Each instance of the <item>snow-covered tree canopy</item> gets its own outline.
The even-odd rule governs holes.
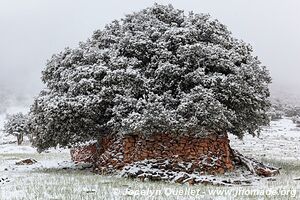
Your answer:
[[[24,135],[28,134],[27,125],[28,116],[21,113],[16,113],[18,114],[9,115],[8,114],[7,119],[4,125],[4,132],[8,134],[16,136],[19,135]]]
[[[114,21],[102,30],[97,30],[87,42],[81,43],[77,49],[66,49],[62,52],[53,56],[48,62],[42,78],[47,88],[42,91],[32,107],[31,116],[31,131],[34,135],[36,145],[42,149],[57,145],[63,146],[97,138],[103,134],[150,134],[158,132],[165,132],[177,134],[192,134],[201,135],[208,132],[222,133],[229,132],[241,137],[246,133],[255,134],[261,125],[268,123],[266,112],[269,106],[268,98],[269,94],[268,85],[271,80],[268,72],[256,57],[252,55],[252,49],[250,45],[234,38],[224,25],[215,20],[211,19],[209,15],[191,13],[187,15],[181,10],[174,9],[171,5],[167,6],[155,4],[154,6],[129,15],[118,21]]]

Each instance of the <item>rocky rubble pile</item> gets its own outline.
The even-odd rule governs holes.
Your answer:
[[[236,184],[247,185],[251,184],[251,180],[246,178],[242,179],[241,178],[237,179],[216,176],[204,174],[202,169],[188,162],[178,162],[172,159],[167,160],[165,159],[153,159],[149,160],[139,161],[124,167],[120,174],[124,177],[129,178],[137,178],[143,181],[145,180],[156,181],[164,181],[178,183],[182,184],[187,183],[192,185],[197,184],[225,185],[234,185]]]
[[[32,165],[38,162],[36,160],[31,158],[26,158],[28,159],[19,160],[21,161],[16,162],[16,165]]]

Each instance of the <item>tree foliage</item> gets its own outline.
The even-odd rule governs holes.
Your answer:
[[[216,20],[211,19],[209,15],[190,13],[186,15],[182,10],[175,9],[170,5],[166,6],[155,4],[154,6],[126,16],[109,24],[102,30],[95,31],[91,38],[74,49],[67,48],[63,52],[53,55],[47,64],[42,77],[46,87],[40,94],[32,107],[31,112],[30,128],[35,138],[35,144],[42,149],[57,145],[66,145],[96,138],[103,134],[151,134],[157,132],[165,132],[177,134],[193,134],[200,135],[210,132],[222,133],[230,132],[240,137],[246,132],[254,135],[260,126],[268,123],[266,112],[270,104],[268,100],[269,93],[268,86],[271,80],[268,71],[252,53],[252,46],[234,38],[224,25]]]
[[[16,113],[18,114],[9,115],[8,114],[7,119],[4,125],[4,132],[10,135],[13,135],[17,137],[18,143],[19,144],[21,144],[23,140],[23,136],[28,134],[28,128],[27,124],[28,120],[28,116],[21,113]]]

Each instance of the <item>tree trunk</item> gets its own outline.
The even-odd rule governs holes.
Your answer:
[[[23,134],[21,133],[20,132],[17,136],[17,144],[20,145],[22,144],[23,140]]]
[[[276,175],[280,174],[279,173],[279,168],[268,166],[252,158],[251,158],[244,156],[236,150],[232,149],[232,153],[233,153],[236,164],[239,164],[244,166],[247,167],[250,172],[259,176],[268,177]]]

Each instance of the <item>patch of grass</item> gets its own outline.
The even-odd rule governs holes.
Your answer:
[[[145,200],[170,199],[174,200],[189,199],[214,199],[224,197],[224,199],[235,199],[239,200],[250,199],[270,199],[274,200],[297,199],[290,195],[280,195],[270,196],[266,195],[260,196],[254,194],[246,195],[239,195],[235,196],[235,191],[241,190],[267,190],[271,188],[280,190],[282,189],[291,190],[299,187],[300,182],[292,179],[300,176],[300,162],[293,161],[273,160],[265,158],[261,160],[276,167],[282,167],[281,175],[274,177],[276,181],[270,181],[263,179],[257,183],[257,185],[242,188],[237,186],[231,187],[198,185],[194,186],[183,185],[172,183],[140,181],[112,176],[97,175],[86,170],[80,170],[53,168],[45,169],[36,169],[33,171],[25,171],[15,176],[13,171],[5,173],[12,176],[12,182],[6,185],[0,186],[0,200],[37,200],[41,199],[52,200],[75,200],[79,199],[86,200],[117,200],[122,199],[137,200],[141,199]],[[46,160],[55,160],[59,157],[69,161],[69,153],[57,153],[27,154],[4,154],[0,162],[5,162],[13,160],[17,160],[30,157],[39,161]],[[163,192],[162,194],[150,195],[144,195],[140,193],[148,191],[156,192],[159,191]],[[196,191],[196,194],[186,193],[180,194],[180,191],[189,191],[191,190]],[[219,194],[216,191],[228,191],[231,190],[234,192],[230,193]],[[211,193],[215,191],[215,194]]]
[[[296,173],[300,174],[300,161],[295,161],[277,160],[265,158],[262,158],[261,160],[262,162],[278,168],[281,168],[281,172],[284,172],[286,174],[292,174]]]
[[[52,175],[50,174],[58,175],[60,175],[59,174],[63,176],[68,174],[71,175],[97,175],[94,173],[92,173],[90,169],[83,169],[85,170],[80,169],[64,168],[44,168],[40,169],[37,169],[31,172],[34,173],[45,174]]]
[[[232,190],[233,192],[240,189],[240,187],[228,187],[208,186],[200,185],[192,186],[170,183],[141,181],[122,178],[115,176],[106,176],[77,171],[59,171],[51,170],[47,172],[43,171],[28,174],[29,178],[20,177],[15,180],[13,185],[8,188],[11,191],[15,191],[20,194],[17,200],[22,199],[54,199],[69,200],[73,199],[94,200],[126,199],[135,200],[142,199],[146,200],[159,199],[214,199],[223,196],[228,199],[232,199],[233,195],[229,195],[225,193],[221,195],[209,193],[212,191],[227,191]],[[245,190],[250,189],[254,190],[259,189],[265,190],[272,188],[283,187],[288,190],[294,189],[298,184],[295,182],[291,182],[287,176],[282,177],[276,181],[271,181],[263,180],[258,186],[244,187],[242,189]],[[238,195],[234,199],[273,199],[271,200],[296,199],[289,196],[276,196]],[[159,195],[137,195],[138,193],[143,191],[163,191],[163,193]],[[181,191],[188,191],[193,190],[199,192],[195,195],[189,196],[190,193],[184,194],[178,193]],[[15,198],[7,198],[11,200]]]
[[[70,159],[70,157],[69,153],[62,153],[58,152],[56,153],[22,153],[15,153],[7,154],[9,153],[1,154],[0,152],[0,156],[2,159],[11,160],[15,160],[28,158],[32,158],[37,160],[41,160],[48,159],[46,160],[58,158],[63,159]]]

